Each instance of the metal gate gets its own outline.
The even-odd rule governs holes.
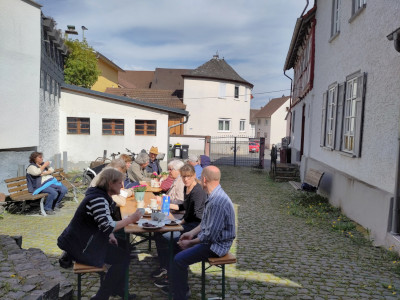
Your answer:
[[[215,165],[250,166],[264,168],[264,160],[265,138],[256,139],[248,136],[219,136],[217,137],[211,137],[210,144],[210,160]]]

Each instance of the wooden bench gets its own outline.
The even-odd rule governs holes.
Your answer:
[[[78,289],[77,294],[78,300],[82,299],[81,298],[81,278],[83,274],[98,273],[100,277],[100,285],[102,284],[106,270],[105,264],[104,266],[100,268],[75,262],[74,261],[73,270],[74,274],[78,275],[77,287]]]
[[[208,261],[209,265],[206,269],[205,263],[207,262],[204,260],[202,262],[202,291],[201,289],[202,300],[206,300],[205,285],[205,271],[212,267],[213,266],[219,267],[222,271],[222,299],[225,299],[225,265],[229,264],[233,264],[237,261],[235,256],[229,252],[229,253],[222,257],[210,258],[208,258],[207,263]]]
[[[310,168],[311,169],[308,169],[305,175],[304,182],[305,183],[312,187],[314,189],[308,190],[309,189],[304,189],[301,183],[300,182],[290,181],[288,182],[297,190],[301,190],[312,191],[316,192],[317,191],[323,175],[325,173],[318,170]]]
[[[43,216],[47,215],[44,209],[44,203],[45,199],[48,194],[46,193],[41,193],[36,195],[32,195],[28,190],[26,176],[22,176],[3,180],[6,184],[11,200],[18,202],[22,202],[21,212],[25,211],[26,205],[26,201],[31,201],[40,199],[40,209]],[[60,169],[56,169],[52,175],[58,180],[62,182],[66,186],[68,190],[72,190],[74,195],[74,201],[78,202],[76,195],[76,188],[67,180],[62,168]]]

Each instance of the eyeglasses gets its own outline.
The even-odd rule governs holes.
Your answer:
[[[168,171],[174,171],[174,169],[168,168]]]

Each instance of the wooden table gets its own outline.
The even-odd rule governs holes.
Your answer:
[[[169,241],[169,246],[170,264],[172,264],[173,256],[173,231],[182,231],[183,229],[182,225],[169,226],[165,226],[161,228],[155,229],[144,229],[137,224],[130,224],[125,227],[124,230],[126,234],[127,246],[127,251],[129,251],[129,245],[130,247],[129,239],[129,235],[133,234],[141,236],[148,234],[149,236],[145,238],[144,243],[146,239],[149,241],[149,245],[151,245],[151,233],[155,232],[160,233],[171,232],[171,237]],[[126,205],[120,208],[121,213],[121,217],[124,218],[131,214],[135,212],[137,208],[137,203],[133,195],[132,197],[127,198]],[[150,203],[150,199],[155,198],[155,195],[151,192],[146,192],[144,198],[144,207],[147,207]],[[125,285],[125,299],[128,299],[129,291],[128,287],[129,285],[129,268],[127,271]],[[169,299],[172,299],[171,290],[170,288]],[[170,219],[174,219],[171,213],[169,216]],[[136,244],[142,243],[144,241],[141,241]]]

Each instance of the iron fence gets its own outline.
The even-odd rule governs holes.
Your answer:
[[[211,137],[210,144],[210,160],[215,165],[250,166],[264,168],[264,151],[265,139],[263,138],[256,139],[248,136],[219,136],[217,137]]]

